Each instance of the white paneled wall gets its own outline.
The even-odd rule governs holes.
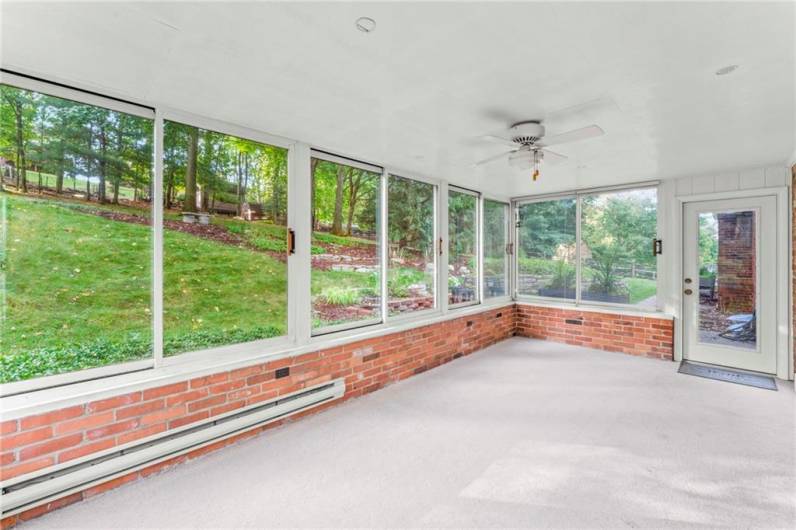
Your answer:
[[[664,241],[664,251],[659,267],[660,276],[658,305],[661,310],[676,317],[675,359],[679,359],[682,352],[679,342],[681,299],[680,273],[682,264],[681,240],[682,200],[706,200],[742,196],[742,192],[756,190],[758,195],[761,190],[771,189],[772,194],[778,194],[780,203],[778,208],[789,213],[789,205],[784,203],[790,195],[778,193],[791,185],[791,170],[784,164],[702,175],[666,180],[661,183],[659,195],[659,233]],[[778,215],[778,233],[788,233],[790,228],[787,215]],[[778,262],[784,262],[783,254],[789,255],[788,249],[778,249]],[[777,288],[778,292],[790,292],[789,288],[783,285]],[[785,369],[780,376],[785,373],[793,373]]]
[[[786,165],[746,169],[716,174],[680,178],[675,181],[675,197],[723,192],[788,186],[789,182],[790,172]]]

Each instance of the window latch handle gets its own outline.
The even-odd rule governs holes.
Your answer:
[[[442,256],[443,254],[443,239],[441,236],[439,239],[439,256]]]
[[[295,254],[295,231],[292,229],[288,229],[287,240],[288,253],[292,255],[293,254]]]
[[[511,255],[513,255],[513,248],[514,244],[512,243],[507,243],[506,246],[506,254]]]
[[[662,254],[662,239],[653,239],[652,242],[652,254],[654,257]]]

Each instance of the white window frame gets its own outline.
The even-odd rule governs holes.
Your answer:
[[[30,379],[1,385],[0,392],[3,402],[19,415],[42,411],[160,384],[296,355],[478,313],[512,303],[511,297],[483,299],[481,192],[459,187],[451,188],[478,196],[477,200],[478,301],[448,307],[447,269],[448,257],[447,227],[448,205],[448,181],[397,168],[361,161],[366,169],[380,168],[383,178],[381,200],[382,232],[387,230],[387,174],[434,185],[435,273],[435,305],[433,309],[391,316],[386,314],[387,238],[382,234],[382,321],[365,327],[359,326],[314,336],[311,327],[310,279],[311,275],[311,227],[305,208],[310,201],[312,181],[310,173],[311,158],[321,152],[330,157],[338,157],[341,163],[352,165],[362,157],[342,155],[329,155],[327,150],[313,147],[306,143],[165,106],[130,100],[110,94],[99,94],[87,85],[73,84],[67,85],[3,71],[0,75],[0,82],[19,88],[139,116],[153,120],[153,155],[152,264],[153,356],[143,360]],[[163,160],[163,128],[166,120],[288,149],[288,228],[294,230],[296,237],[295,255],[288,255],[288,313],[287,332],[284,336],[163,356],[163,208],[162,204]]]
[[[533,196],[516,197],[511,200],[515,228],[513,236],[514,249],[513,274],[515,288],[514,297],[517,301],[540,302],[547,305],[560,305],[566,307],[602,308],[622,312],[634,312],[644,314],[662,313],[662,291],[664,284],[662,271],[663,263],[659,261],[656,267],[656,292],[658,297],[655,307],[646,307],[633,304],[593,301],[582,301],[581,296],[582,267],[580,254],[581,242],[582,202],[583,197],[614,192],[632,191],[648,189],[656,189],[656,227],[657,237],[661,238],[661,214],[660,199],[662,192],[659,181],[647,181],[624,185],[588,188],[565,192]],[[559,298],[519,293],[519,250],[520,246],[519,215],[519,207],[528,204],[567,199],[574,199],[576,204],[576,233],[575,237],[576,251],[576,276],[575,299]]]
[[[446,249],[445,254],[445,284],[444,282],[446,307],[449,311],[465,307],[480,305],[483,299],[482,295],[483,271],[481,245],[482,237],[482,194],[477,191],[462,187],[452,185],[448,185],[445,196],[445,201],[446,205],[445,210],[446,222],[445,233],[448,240],[445,245]],[[475,231],[475,245],[476,265],[478,269],[476,272],[476,300],[454,304],[450,304],[449,299],[449,288],[447,274],[449,266],[449,247],[450,247],[448,222],[449,218],[448,206],[449,202],[449,191],[453,191],[459,193],[473,196],[475,199],[476,210],[475,215],[476,224]]]
[[[150,279],[152,283],[151,301],[153,308],[152,326],[153,332],[153,355],[149,358],[58,374],[2,384],[0,391],[0,397],[33,391],[45,387],[57,387],[85,380],[103,378],[121,374],[151,369],[155,366],[157,325],[155,313],[155,286],[158,281],[158,274],[155,267],[157,236],[153,230],[150,237],[152,242]],[[157,137],[156,110],[152,107],[69,87],[56,83],[52,83],[3,71],[0,74],[0,83],[21,89],[64,99],[83,104],[90,105],[147,119],[153,120],[153,140]],[[157,189],[156,167],[152,166],[152,180],[153,190]],[[154,227],[156,214],[153,209],[151,221]]]
[[[164,252],[163,239],[163,211],[162,196],[163,146],[162,133],[160,139],[156,140],[156,146],[161,151],[155,153],[157,168],[155,189],[158,193],[160,200],[154,204],[155,215],[160,219],[154,226],[159,245],[157,251],[160,260],[158,274],[157,288],[161,290],[158,302],[160,311],[156,312],[158,343],[155,349],[155,368],[207,360],[236,354],[254,349],[271,349],[294,343],[296,323],[293,312],[287,311],[287,333],[282,336],[220,346],[180,353],[166,357],[163,353],[163,256]],[[294,176],[291,167],[292,151],[295,147],[295,142],[259,131],[196,115],[168,107],[160,107],[157,114],[160,121],[155,125],[163,131],[166,121],[172,122],[263,144],[286,149],[288,161],[288,207],[288,230],[291,226],[291,212],[297,208],[291,203],[290,189]],[[292,283],[295,279],[291,275],[291,258],[295,257],[288,254],[287,263],[288,301]]]
[[[385,259],[384,280],[385,284],[384,311],[385,322],[402,322],[418,317],[439,315],[441,312],[439,291],[440,287],[439,281],[441,264],[441,258],[438,241],[440,232],[439,227],[439,219],[440,181],[416,176],[407,176],[402,172],[385,169],[386,184],[389,185],[389,176],[431,185],[433,190],[433,237],[432,242],[434,261],[434,281],[433,290],[434,304],[432,308],[393,315],[389,315],[388,306],[387,274],[389,270],[389,247],[385,248]],[[387,186],[385,186],[384,195],[384,212],[385,216],[384,231],[384,237],[385,245],[388,245],[389,195]]]
[[[481,245],[480,259],[481,263],[480,278],[481,300],[490,302],[494,300],[506,301],[512,299],[513,276],[512,272],[513,250],[513,241],[511,228],[512,222],[512,211],[511,202],[482,194],[480,207],[481,215],[479,226],[481,227],[479,238]],[[487,201],[499,204],[504,206],[505,221],[504,251],[506,254],[504,276],[505,293],[499,296],[491,297],[486,296],[485,274],[484,265],[486,256],[485,253],[484,237],[485,217],[486,208],[485,204]],[[508,245],[512,245],[512,253],[508,252]]]
[[[308,318],[310,319],[311,337],[318,337],[383,324],[386,320],[385,306],[386,288],[385,272],[386,273],[385,241],[384,237],[386,221],[383,217],[385,209],[385,171],[384,167],[328,152],[320,149],[313,148],[310,153],[312,158],[336,164],[355,168],[379,175],[380,179],[379,198],[377,209],[377,217],[379,221],[378,235],[380,284],[379,283],[380,297],[379,317],[359,320],[317,328],[312,328],[312,307],[309,308]],[[310,187],[314,186],[313,175],[310,175]],[[309,238],[311,243],[313,226],[310,226]],[[312,214],[312,206],[310,205],[309,218]],[[311,275],[308,281],[311,286]]]

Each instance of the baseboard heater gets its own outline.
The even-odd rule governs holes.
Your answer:
[[[13,515],[130,473],[178,456],[255,428],[341,397],[345,390],[344,379],[339,379],[215,417],[203,422],[168,431],[33,473],[14,478],[0,483],[2,518]]]

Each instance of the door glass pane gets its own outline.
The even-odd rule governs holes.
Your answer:
[[[484,223],[483,234],[484,256],[484,298],[507,296],[508,262],[506,248],[508,241],[508,220],[509,208],[507,204],[489,200],[484,200]]]
[[[657,189],[651,188],[585,195],[582,199],[581,229],[582,239],[580,256],[581,260],[581,300],[608,303],[631,304],[651,309],[656,308],[657,260],[650,247],[657,231]]]
[[[478,209],[478,196],[453,190],[449,190],[449,197],[448,204],[449,212],[448,221],[449,243],[448,304],[453,305],[474,302],[478,302],[477,282],[478,274],[477,265],[477,247],[478,227],[477,223]]]
[[[311,285],[313,330],[365,322],[372,323],[379,321],[381,313],[380,256],[380,201],[381,175],[363,169],[313,157],[311,161],[313,181],[311,218],[313,227]]]
[[[434,213],[435,187],[431,184],[396,176],[390,174],[388,184],[388,249],[389,253],[388,270],[388,312],[389,316],[434,308],[435,264],[434,225],[435,220]]]
[[[519,206],[518,249],[518,292],[522,295],[532,295],[568,299],[575,299],[576,269],[576,198],[529,203]]]
[[[740,211],[739,212],[699,213],[698,249],[699,271],[699,285],[698,340],[702,343],[756,349],[757,342],[756,323],[756,211]]]
[[[152,354],[152,248],[151,201],[153,121],[149,119],[2,84],[0,98],[0,384],[150,358]]]
[[[286,236],[287,208],[287,149],[273,146],[168,120],[164,125],[163,214],[163,245],[164,251],[163,290],[164,355],[171,356],[181,353],[254,341],[286,335],[287,329],[287,259]]]

